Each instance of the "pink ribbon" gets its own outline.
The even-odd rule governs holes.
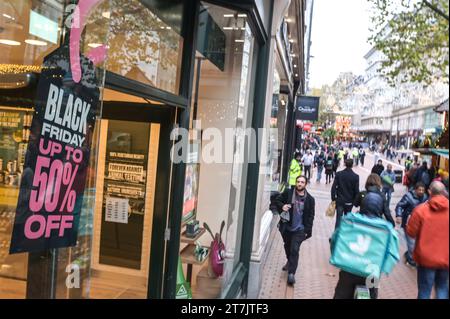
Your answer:
[[[70,50],[70,61],[73,81],[79,84],[82,74],[80,63],[80,45],[81,35],[84,29],[88,15],[96,5],[104,0],[80,0],[75,10],[70,33],[69,52]],[[95,64],[106,60],[107,48],[104,44],[91,50],[87,53],[87,57]]]

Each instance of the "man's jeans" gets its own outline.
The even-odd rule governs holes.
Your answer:
[[[309,180],[310,180],[311,174],[311,166],[304,165],[305,173],[305,177]]]
[[[434,269],[422,267],[419,266],[417,270],[418,294],[418,299],[430,299],[431,292],[434,284],[435,285],[436,295],[436,299],[449,299],[449,286],[448,288],[449,270],[447,269]]]
[[[317,180],[315,181],[320,182],[322,175],[323,167],[318,167],[317,170]]]
[[[288,274],[295,274],[298,266],[299,255],[299,251],[301,243],[305,240],[305,234],[303,230],[301,230],[294,232],[289,231],[285,230],[282,235],[283,237],[285,252],[288,257]]]
[[[345,214],[351,212],[353,205],[354,204],[347,204],[341,205],[343,204],[337,204],[336,211],[336,219],[335,228],[336,230],[339,226],[343,215],[345,212]]]
[[[386,199],[387,206],[389,209],[391,200],[393,190],[390,188],[383,187],[382,190],[382,192]]]
[[[415,239],[411,237],[406,233],[406,229],[404,228],[403,230],[405,235],[405,239],[407,247],[407,256],[408,262],[414,261],[413,260],[413,253],[415,246]]]

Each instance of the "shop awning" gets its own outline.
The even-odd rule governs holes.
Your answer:
[[[431,149],[432,153],[434,153],[435,154],[443,157],[449,159],[449,150],[447,149]]]
[[[440,112],[448,112],[449,110],[449,99],[447,99],[436,107],[435,106],[434,111],[442,113]]]

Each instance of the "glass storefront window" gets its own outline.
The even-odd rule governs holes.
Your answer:
[[[103,44],[106,38],[108,53],[106,66],[107,70],[136,81],[173,93],[178,94],[180,76],[181,56],[183,45],[183,39],[180,35],[181,31],[183,7],[183,1],[177,0],[152,1],[146,0],[109,0],[111,3],[102,3],[90,17],[91,25],[84,43],[85,47],[95,48]],[[114,9],[108,11],[109,6]],[[103,36],[107,33],[107,37]]]
[[[191,283],[194,298],[218,298],[229,284],[234,268],[239,260],[240,239],[245,195],[246,167],[243,163],[244,148],[249,146],[244,132],[250,125],[253,98],[252,93],[252,80],[254,72],[255,40],[249,26],[246,14],[230,10],[201,1],[198,30],[196,61],[194,77],[191,126],[190,137],[199,137],[200,141],[194,140],[190,142],[199,146],[200,163],[198,169],[190,163],[186,169],[185,208],[190,204],[189,200],[195,198],[195,212],[194,219],[198,221],[201,229],[206,222],[213,235],[220,234],[225,246],[223,253],[223,272],[217,278],[218,272],[211,264],[211,255],[208,262],[195,261],[195,257],[188,256],[187,251],[195,252],[189,246],[195,244],[194,240],[182,236],[181,248],[181,258],[187,279]],[[203,246],[209,248],[213,239],[207,230],[197,240]],[[218,147],[210,153],[212,141]],[[198,181],[198,188],[192,186],[192,181]],[[187,227],[181,227],[184,236]],[[209,251],[210,254],[217,254],[217,251]]]

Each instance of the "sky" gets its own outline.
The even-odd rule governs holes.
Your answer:
[[[363,74],[366,67],[364,56],[371,48],[367,41],[370,34],[368,29],[370,24],[369,11],[369,5],[367,0],[314,0],[312,31],[311,42],[312,40],[311,55],[315,57],[310,59],[310,88],[319,88],[325,84],[332,84],[341,72],[346,72],[351,71],[357,75]]]

